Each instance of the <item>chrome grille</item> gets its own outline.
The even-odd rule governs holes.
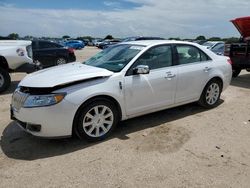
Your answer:
[[[20,109],[23,105],[28,96],[28,94],[20,92],[21,91],[15,91],[12,97],[12,107],[16,110],[20,110]]]

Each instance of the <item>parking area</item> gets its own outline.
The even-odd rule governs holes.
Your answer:
[[[227,90],[222,93],[222,99],[218,107],[210,110],[206,110],[195,103],[143,116],[119,123],[117,128],[110,138],[102,142],[90,143],[74,138],[55,140],[50,140],[33,137],[20,129],[9,117],[9,107],[11,99],[11,94],[25,74],[16,72],[12,74],[12,85],[8,91],[0,95],[0,182],[0,187],[131,187],[249,187],[250,183],[250,91],[250,73],[243,71],[239,77],[235,78]],[[75,51],[77,60],[82,61],[98,52],[96,47],[87,47],[82,50]]]

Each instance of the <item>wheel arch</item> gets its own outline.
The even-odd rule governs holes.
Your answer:
[[[203,88],[201,93],[200,96],[201,97],[204,90],[210,81],[214,80],[218,80],[221,84],[221,88],[223,91],[223,79],[219,76],[215,76],[213,77],[208,80]]]
[[[4,56],[0,56],[0,67],[8,71],[9,69],[8,63],[5,57]]]
[[[215,76],[209,80],[206,84],[206,85],[212,80],[216,80],[220,82],[221,84],[222,89],[223,91],[223,87],[224,83],[223,85],[223,79],[219,76]]]
[[[77,117],[78,119],[81,110],[84,106],[89,104],[96,100],[97,99],[102,99],[107,100],[111,102],[116,106],[118,112],[118,116],[119,122],[122,118],[122,109],[120,104],[114,97],[107,95],[96,95],[98,96],[93,96],[82,103],[78,108],[74,116],[72,128],[72,135],[76,134],[74,130],[77,122]]]

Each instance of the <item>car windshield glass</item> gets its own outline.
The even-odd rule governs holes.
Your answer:
[[[224,44],[222,43],[220,44],[219,44],[213,47],[211,50],[219,50],[223,48],[224,48]]]
[[[215,43],[209,42],[205,42],[203,45],[203,46],[212,47],[214,44]]]
[[[87,65],[103,68],[115,72],[120,72],[136,55],[145,47],[140,45],[124,44],[119,44],[121,45],[116,45],[112,47],[110,47],[98,53],[83,63]]]

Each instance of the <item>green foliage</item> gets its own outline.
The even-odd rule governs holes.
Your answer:
[[[103,39],[114,39],[112,35],[108,35]]]
[[[223,41],[225,41],[227,43],[237,43],[241,40],[240,39],[236,37],[232,37],[230,38],[224,38]]]
[[[12,33],[8,35],[8,38],[15,40],[19,38],[19,35],[16,33]]]
[[[90,41],[91,42],[93,38],[90,36],[81,36],[83,37],[78,37],[75,39],[85,41]]]
[[[172,38],[168,38],[168,40],[182,40],[178,37],[174,38],[175,37],[170,37]]]
[[[219,41],[223,40],[219,37],[212,37],[207,40],[211,41]]]
[[[198,36],[195,40],[206,40],[206,37],[202,35]]]
[[[72,38],[70,36],[66,35],[62,36],[63,40],[64,39]]]

